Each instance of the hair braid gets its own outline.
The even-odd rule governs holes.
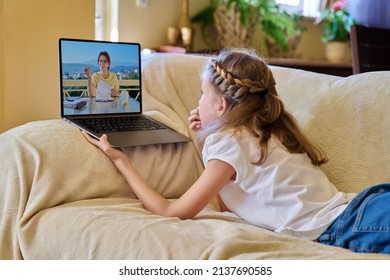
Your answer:
[[[221,91],[226,93],[235,100],[243,97],[247,94],[265,93],[264,94],[268,93],[268,89],[263,82],[257,81],[253,81],[249,79],[240,79],[236,78],[229,72],[219,66],[215,59],[211,60],[212,67],[215,71],[215,75],[212,76]]]

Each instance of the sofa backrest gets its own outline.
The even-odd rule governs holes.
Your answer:
[[[271,67],[277,82],[277,89],[286,106],[296,117],[303,128],[328,156],[329,162],[322,167],[332,182],[341,190],[345,192],[357,192],[371,185],[390,181],[390,118],[387,114],[390,104],[390,72],[375,72],[353,75],[345,78],[298,70],[276,67]]]
[[[350,76],[346,78],[327,75],[295,69],[271,66],[276,80],[278,92],[285,104],[287,109],[297,118],[303,129],[326,154],[329,159],[322,167],[332,182],[341,190],[345,192],[357,192],[371,185],[390,181],[390,117],[386,115],[390,104],[390,72],[373,72]],[[203,67],[209,58],[205,56],[170,54],[160,54],[147,59],[143,70],[144,74],[144,90],[157,99],[166,96],[162,101],[169,109],[174,111],[183,124],[188,124],[187,120],[189,111],[198,106],[201,85],[200,76]],[[172,100],[180,100],[181,106],[176,105]],[[160,94],[153,94],[155,90],[159,90]],[[149,111],[157,108],[144,108]],[[187,132],[194,137],[193,132]]]

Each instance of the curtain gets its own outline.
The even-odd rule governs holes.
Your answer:
[[[366,25],[374,27],[390,29],[390,0],[348,0],[348,5],[347,9],[357,22],[362,25]]]
[[[321,13],[325,8],[326,8],[330,6],[333,1],[331,0],[320,0],[320,9],[319,9]]]

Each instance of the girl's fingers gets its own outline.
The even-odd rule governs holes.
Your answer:
[[[198,115],[193,114],[195,115],[190,115],[188,119],[190,122],[197,121],[199,121],[200,120]]]
[[[81,132],[86,139],[87,141],[96,146],[100,145],[99,144],[99,141],[89,135],[89,134],[82,130]]]
[[[199,116],[199,112],[198,108],[196,108],[190,112],[190,116],[188,118],[189,123],[190,121],[190,126],[189,124],[190,129],[194,130],[195,131],[201,129],[201,121]]]
[[[199,109],[197,108],[196,108],[191,111],[190,112],[190,116],[192,115],[196,115],[194,114],[198,115],[198,113]]]
[[[90,143],[104,151],[107,147],[111,147],[110,142],[109,144],[108,139],[107,135],[103,134],[99,140],[98,140],[94,138],[84,131],[81,131],[82,133],[89,143]]]
[[[189,127],[191,128],[189,129],[195,130],[199,130],[201,128],[201,124],[200,121],[196,121],[198,122],[192,122]]]

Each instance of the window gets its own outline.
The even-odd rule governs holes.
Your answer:
[[[95,39],[99,40],[110,41],[118,41],[118,0],[104,1],[106,0],[95,0]]]
[[[290,5],[295,6],[300,5],[300,2],[302,1],[298,0],[276,0],[277,3],[286,5]]]
[[[290,13],[299,13],[305,16],[310,17],[318,17],[320,13],[320,9],[321,3],[324,0],[276,0],[276,3],[280,4],[281,7],[286,11]]]

